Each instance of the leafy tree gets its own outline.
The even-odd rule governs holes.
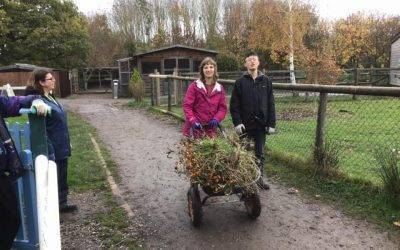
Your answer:
[[[2,21],[1,25],[6,26],[1,35],[2,47],[0,51],[0,64],[5,65],[20,62],[32,63],[45,66],[59,68],[69,68],[80,67],[85,64],[89,49],[87,26],[84,17],[78,13],[76,6],[71,1],[47,0],[15,1],[3,0],[1,6],[1,11],[5,17],[5,22]]]
[[[109,25],[107,15],[103,14],[97,14],[87,17],[91,48],[88,59],[88,67],[102,67],[107,66],[114,65],[116,61],[119,57],[122,49],[122,41],[118,35],[118,34],[112,31]]]
[[[369,23],[372,26],[368,29],[370,30],[370,34],[369,38],[371,46],[370,52],[365,58],[362,63],[366,67],[389,67],[390,64],[391,42],[395,36],[400,32],[400,16],[395,17],[395,16],[388,17],[384,16],[370,16],[367,18],[372,19]]]
[[[303,42],[304,46],[299,55],[301,66],[306,71],[307,77],[307,83],[316,84],[336,84],[338,78],[342,72],[339,68],[334,59],[334,52],[332,48],[332,44],[328,43],[330,38],[328,24],[319,20],[315,17],[312,21],[312,27],[304,37]]]
[[[129,84],[130,91],[136,102],[141,102],[144,97],[144,83],[142,79],[141,75],[137,69],[135,68],[132,74]]]
[[[371,53],[372,46],[371,42],[369,38],[371,30],[369,29],[371,20],[366,19],[362,13],[358,13],[349,16],[345,19],[340,19],[334,24],[333,31],[332,43],[334,47],[336,57],[336,61],[342,66],[349,67],[359,67],[362,60],[367,54]]]

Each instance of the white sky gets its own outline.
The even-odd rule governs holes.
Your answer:
[[[320,13],[320,16],[326,19],[331,20],[337,19],[342,17],[346,17],[350,14],[355,12],[360,11],[367,13],[375,13],[391,15],[400,15],[400,0],[307,0],[312,4],[316,6],[316,10]],[[80,11],[86,14],[90,14],[99,11],[110,11],[112,7],[113,0],[73,0],[78,7]]]

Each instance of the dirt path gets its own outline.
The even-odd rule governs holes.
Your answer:
[[[191,226],[186,211],[186,193],[189,185],[187,181],[176,174],[174,168],[177,157],[176,146],[181,136],[180,125],[166,117],[158,118],[141,110],[125,110],[120,108],[121,100],[116,101],[104,96],[95,95],[62,100],[66,108],[80,114],[96,127],[102,140],[106,144],[119,167],[119,171],[122,178],[121,188],[136,216],[133,222],[140,226],[141,234],[149,248],[188,249],[207,249],[211,248],[224,249],[328,249],[344,248],[359,249],[399,249],[399,243],[390,239],[387,233],[379,231],[372,225],[362,221],[355,220],[328,206],[311,202],[297,195],[288,194],[286,188],[272,183],[270,192],[261,192],[263,209],[260,217],[255,221],[249,220],[242,203],[229,203],[212,205],[205,207],[202,227],[196,229]]]

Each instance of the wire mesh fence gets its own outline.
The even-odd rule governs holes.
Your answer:
[[[294,158],[307,162],[315,158],[315,151],[317,146],[318,118],[322,116],[319,112],[321,93],[326,93],[326,109],[323,116],[324,124],[322,131],[325,153],[330,154],[331,160],[335,161],[340,172],[351,178],[371,182],[377,185],[381,185],[379,174],[379,164],[375,158],[376,153],[378,149],[387,148],[393,150],[400,150],[400,144],[400,88],[388,87],[381,87],[315,86],[308,85],[307,91],[301,90],[302,86],[300,84],[295,88],[289,85],[274,84],[274,90],[277,119],[277,133],[267,137],[267,150],[271,153],[285,157]],[[178,114],[183,115],[182,109],[179,104],[182,100],[184,94],[176,105],[170,105],[170,111]],[[227,129],[233,127],[229,113],[223,123]],[[178,82],[183,86],[187,86],[191,79],[181,77]],[[227,89],[231,89],[234,81],[228,80],[222,82]],[[171,87],[173,83],[172,78],[165,78],[170,80]],[[231,94],[228,90],[228,100]],[[362,94],[355,97],[356,93]]]

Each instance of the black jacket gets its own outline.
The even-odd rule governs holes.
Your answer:
[[[252,129],[270,127],[275,127],[276,118],[275,115],[275,104],[271,79],[261,73],[254,81],[250,73],[246,73],[241,77],[235,83],[230,102],[230,110],[234,127],[242,123],[248,129]]]

